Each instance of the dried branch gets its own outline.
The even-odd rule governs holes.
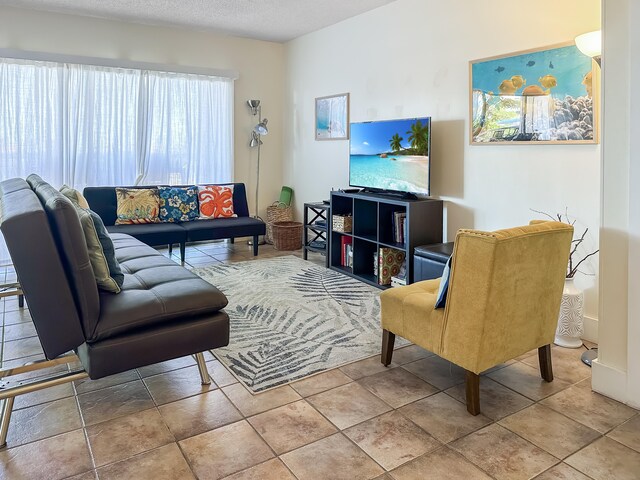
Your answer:
[[[556,218],[545,212],[536,210],[534,209],[530,209],[532,212],[544,215],[551,219],[552,220],[556,221]]]
[[[586,255],[583,259],[579,261],[573,269],[567,276],[567,278],[573,278],[573,277],[578,270],[578,267],[586,260],[590,257],[598,253],[599,249]]]

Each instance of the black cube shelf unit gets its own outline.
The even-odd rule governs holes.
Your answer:
[[[413,283],[413,253],[416,246],[441,243],[443,236],[443,201],[433,199],[409,199],[395,198],[384,194],[366,193],[352,193],[333,191],[331,195],[331,206],[329,218],[330,245],[329,262],[330,268],[380,288],[387,288],[378,284],[378,279],[374,272],[374,254],[382,247],[388,247],[405,253],[407,283]],[[395,241],[393,224],[394,212],[402,212],[406,214],[405,240],[402,244]],[[342,266],[342,236],[350,236],[353,247],[353,267]],[[333,215],[352,215],[352,229],[350,233],[334,231]]]

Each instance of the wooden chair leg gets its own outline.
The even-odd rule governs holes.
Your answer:
[[[480,413],[479,385],[480,377],[479,375],[467,370],[466,373],[465,388],[466,386],[466,403],[468,412],[474,416]]]
[[[545,381],[549,382],[553,382],[553,374],[551,352],[551,346],[549,344],[538,348],[539,363],[540,367],[541,376]]]
[[[395,338],[395,334],[387,330],[383,329],[382,346],[381,361],[386,367],[390,364],[392,360]]]

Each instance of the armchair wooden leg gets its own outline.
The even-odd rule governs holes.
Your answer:
[[[467,370],[466,373],[465,388],[466,386],[466,403],[468,412],[475,416],[480,413],[479,384],[480,377],[479,375]]]
[[[186,246],[186,242],[181,242],[180,245],[180,251],[181,261],[183,264],[185,260]]]
[[[553,374],[551,354],[551,345],[544,345],[546,346],[539,347],[538,350],[539,361],[541,376],[545,381],[549,382],[553,382]]]
[[[168,244],[168,252],[170,256],[171,256],[173,249],[173,244]]]
[[[392,360],[395,338],[395,334],[387,330],[383,329],[382,346],[381,361],[386,367],[390,364]]]

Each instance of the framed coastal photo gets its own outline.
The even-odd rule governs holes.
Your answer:
[[[323,97],[319,97],[315,99],[315,140],[343,140],[349,138],[349,93],[346,93]]]
[[[593,144],[599,141],[598,111],[599,105],[597,81],[594,61],[580,52],[574,44],[570,43],[477,60],[470,62],[470,141],[471,145],[538,144]]]

